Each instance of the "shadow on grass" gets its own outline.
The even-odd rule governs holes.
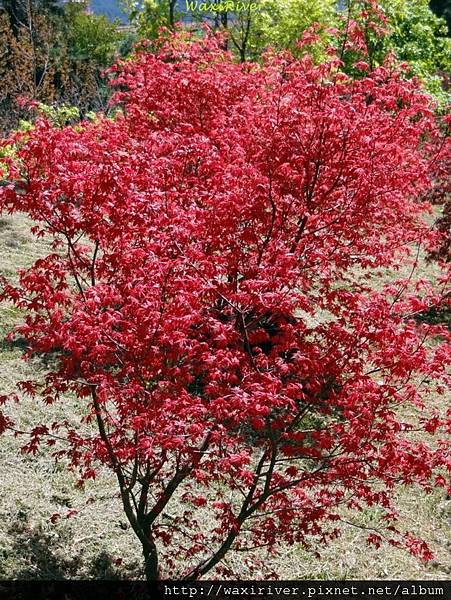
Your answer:
[[[18,564],[18,568],[14,570],[14,578],[20,580],[59,580],[74,576],[80,564],[80,557],[65,559],[57,554],[62,544],[60,540],[50,533],[44,531],[39,527],[33,528],[28,522],[27,514],[19,512],[17,519],[11,523],[8,533],[14,540],[9,558]]]
[[[107,552],[103,551],[91,562],[91,565],[89,574],[93,579],[110,580],[118,580],[122,579],[112,562],[112,558]]]
[[[26,339],[22,337],[18,337],[11,340],[6,340],[6,336],[2,334],[2,338],[0,342],[0,346],[2,350],[7,351],[19,350],[24,353],[28,348],[28,343]]]
[[[415,318],[417,322],[422,322],[433,325],[442,324],[449,328],[451,331],[451,307],[445,306],[446,307],[432,308],[426,311],[419,313]]]
[[[125,577],[118,572],[111,556],[103,550],[87,564],[82,565],[82,556],[63,556],[65,541],[63,536],[58,536],[51,532],[44,531],[40,526],[34,527],[29,523],[27,515],[23,512],[19,512],[15,521],[11,523],[7,533],[14,541],[12,547],[8,552],[8,559],[10,563],[10,570],[14,572],[14,580],[38,580],[49,581],[75,579],[79,578],[97,580],[120,580]],[[0,568],[0,580],[2,576]]]

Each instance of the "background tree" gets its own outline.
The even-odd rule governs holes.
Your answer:
[[[428,547],[396,528],[395,486],[416,483],[426,489],[445,484],[446,447],[439,434],[446,420],[431,408],[430,394],[443,392],[449,381],[449,332],[443,327],[415,322],[415,314],[439,302],[445,290],[412,279],[419,245],[435,238],[423,216],[431,207],[417,198],[430,188],[426,142],[433,143],[438,135],[428,97],[396,69],[377,68],[355,81],[340,72],[336,59],[316,67],[310,57],[271,56],[262,64],[236,64],[215,37],[189,45],[178,35],[155,54],[142,52],[117,68],[115,102],[123,108],[117,117],[60,129],[41,119],[33,131],[13,136],[16,154],[3,157],[8,183],[0,188],[2,209],[26,212],[35,221],[34,234],[53,237],[55,250],[21,273],[17,285],[5,282],[2,297],[26,312],[24,322],[15,332],[28,342],[27,356],[53,354],[45,380],[22,382],[21,390],[51,404],[74,393],[80,402],[81,422],[37,423],[23,450],[34,454],[44,439],[86,480],[95,477],[98,463],[108,466],[116,475],[124,511],[144,551],[146,578],[175,577],[192,580],[211,573],[228,576],[234,571],[225,560],[232,551],[250,552],[249,570],[258,566],[252,552],[277,545],[325,541],[339,534],[344,508],[360,511],[366,506],[380,506],[384,519],[368,526],[369,542],[380,545],[384,538],[428,559]],[[381,269],[396,270],[411,264],[410,277],[373,288]],[[416,440],[416,430],[438,434],[431,446]],[[0,430],[15,428],[7,414],[1,413]]]
[[[278,2],[271,0],[259,1],[257,10],[252,10],[248,7],[241,10],[226,12],[187,11],[190,22],[196,24],[204,23],[214,30],[226,31],[231,50],[242,60],[258,60],[263,52],[269,48],[296,50],[296,43],[304,31],[315,23],[320,23],[324,42],[326,28],[336,22],[336,4],[334,0],[285,0]],[[138,6],[132,4],[130,13],[132,22],[136,23],[140,34],[151,39],[155,39],[161,26],[172,27],[168,15],[168,3],[161,1],[151,1]],[[325,54],[319,51],[319,45],[312,47],[317,59]],[[212,4],[220,6],[226,4],[218,0],[213,0]],[[184,13],[176,13],[176,19],[184,17]]]
[[[177,0],[146,0],[142,3],[125,0],[124,4],[131,22],[136,28],[140,36],[149,39],[157,39],[160,28],[165,28],[174,29],[175,25],[179,18],[180,14],[177,9]]]
[[[109,90],[102,72],[118,58],[124,35],[118,30],[118,22],[112,23],[105,17],[91,14],[86,10],[87,6],[77,2],[70,2],[65,5],[65,17],[66,49],[68,66],[66,71],[68,76],[60,83],[60,97],[64,103],[76,106],[82,114],[92,111],[106,110],[109,96]]]
[[[436,15],[445,19],[447,23],[448,27],[448,35],[451,35],[451,4],[449,0],[430,0],[429,5],[431,9]]]
[[[54,21],[41,12],[29,10],[24,16],[24,21],[16,21],[16,26],[12,25],[11,19],[6,11],[0,12],[0,71],[2,75],[2,88],[0,92],[0,129],[5,132],[18,125],[19,119],[25,114],[17,103],[18,98],[24,97],[48,103],[55,101],[57,94],[55,80],[58,71],[61,73],[60,52],[64,45],[62,34],[57,28]]]
[[[277,49],[289,49],[296,52],[296,44],[302,36],[303,32],[317,22],[323,38],[322,51],[327,44],[326,29],[337,24],[337,13],[335,0],[283,0],[279,2],[275,0],[263,0],[257,4],[259,8],[252,16],[252,26],[250,30],[249,53],[252,58],[258,58],[264,50],[271,46]],[[321,46],[317,44],[312,49],[316,59],[324,57],[324,52],[320,51]]]
[[[33,21],[34,15],[41,13],[45,13],[51,17],[60,16],[63,10],[59,3],[54,0],[1,0],[0,5],[0,10],[6,13],[15,36],[17,36],[21,28],[33,28]]]
[[[79,2],[71,2],[66,4],[65,9],[65,14],[67,21],[68,45],[70,57],[76,60],[91,60],[100,67],[108,67],[117,56],[118,45],[121,40],[121,35],[117,28],[117,23],[111,23],[105,16],[95,16],[86,11],[87,7]]]
[[[342,16],[342,30],[345,39],[348,34],[349,22],[357,22],[364,34],[365,60],[368,60],[370,67],[381,65],[389,52],[395,53],[396,58],[409,64],[409,74],[420,77],[430,92],[443,103],[449,102],[449,97],[443,90],[443,77],[451,71],[451,40],[446,37],[446,24],[444,20],[435,16],[429,8],[427,0],[382,0],[378,2],[371,0],[347,0]],[[349,61],[351,65],[355,60],[355,54],[350,54]]]
[[[0,93],[0,130],[5,133],[18,126],[20,119],[29,116],[17,102],[23,97],[50,105],[72,104],[76,106],[82,114],[92,110],[105,110],[108,99],[108,89],[103,80],[102,71],[111,64],[119,52],[122,38],[116,25],[109,22],[104,18],[86,13],[86,6],[79,3],[68,3],[62,8],[53,9],[53,5],[35,3],[31,0],[20,5],[23,9],[20,19],[18,9],[10,7],[0,12],[0,69],[3,84]]]

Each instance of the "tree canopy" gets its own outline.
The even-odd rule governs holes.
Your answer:
[[[415,315],[442,302],[442,288],[400,276],[374,287],[384,270],[415,269],[417,250],[438,240],[427,219],[430,162],[442,160],[450,147],[440,139],[429,96],[393,62],[381,66],[355,65],[365,76],[354,79],[342,71],[337,55],[318,65],[308,53],[297,59],[289,53],[268,55],[261,63],[236,63],[218,36],[191,43],[186,32],[161,41],[157,53],[143,50],[114,68],[116,116],[62,128],[40,118],[32,131],[12,135],[3,164],[5,184],[0,189],[1,210],[26,212],[36,223],[33,232],[52,239],[52,252],[21,273],[17,284],[5,281],[2,297],[26,312],[16,332],[29,346],[25,356],[52,355],[44,381],[23,381],[19,389],[50,404],[75,396],[80,404],[80,422],[36,423],[23,450],[33,454],[44,440],[88,481],[102,464],[114,471],[126,517],[142,546],[147,578],[173,577],[191,580],[211,574],[230,576],[234,569],[224,560],[232,551],[251,553],[243,563],[248,573],[266,566],[255,561],[255,550],[284,544],[324,542],[340,534],[344,507],[353,512],[377,505],[385,517],[369,533],[368,541],[378,547],[385,539],[427,559],[429,547],[398,527],[393,497],[397,484],[445,485],[446,446],[441,436],[447,421],[428,401],[432,393],[442,394],[449,383],[450,335],[444,326],[416,322]],[[4,433],[14,426],[6,411],[1,412],[0,428]],[[415,436],[417,430],[436,436],[430,445]]]

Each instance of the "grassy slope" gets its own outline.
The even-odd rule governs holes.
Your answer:
[[[20,454],[20,440],[6,434],[0,441],[0,579],[120,578],[139,577],[141,572],[141,559],[138,545],[126,524],[111,474],[101,471],[97,480],[81,490],[76,487],[76,476],[68,475],[63,465],[56,465],[45,448],[36,457]],[[290,579],[312,578],[317,579],[337,578],[360,579],[382,578],[431,579],[448,579],[451,574],[451,541],[446,537],[451,523],[449,502],[444,501],[441,491],[428,496],[407,488],[400,492],[399,503],[406,528],[426,540],[436,555],[434,560],[426,565],[402,551],[387,546],[379,551],[366,546],[364,531],[348,526],[341,538],[319,552],[323,555],[318,560],[297,547],[281,549],[280,557],[274,559],[274,568],[283,577]],[[36,244],[29,232],[29,224],[23,217],[3,217],[0,223],[0,274],[12,277],[18,268],[28,265],[47,250],[45,243]],[[22,348],[4,343],[0,346],[0,393],[12,391],[16,381],[36,376],[43,367],[37,362],[24,363],[20,357]],[[25,398],[22,403],[8,409],[25,429],[43,419],[51,421],[63,414],[68,418],[77,413],[77,404],[69,399],[62,405],[49,408]],[[8,331],[21,316],[14,308],[3,305],[0,309],[0,335]],[[356,518],[359,524],[366,525],[377,515],[369,510]],[[73,508],[79,513],[71,519],[64,516]],[[49,519],[54,512],[62,516],[53,523]],[[230,561],[236,565],[241,558],[231,556]],[[122,564],[114,563],[120,557]]]

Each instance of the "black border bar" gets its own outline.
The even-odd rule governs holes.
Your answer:
[[[231,600],[239,598],[249,600],[325,600],[355,598],[362,600],[451,600],[451,580],[431,580],[413,581],[391,580],[358,581],[350,580],[330,581],[322,580],[282,581],[207,581],[189,582],[164,580],[157,582],[147,583],[143,581],[103,581],[99,580],[85,581],[72,580],[50,581],[0,581],[0,600],[167,600]]]

